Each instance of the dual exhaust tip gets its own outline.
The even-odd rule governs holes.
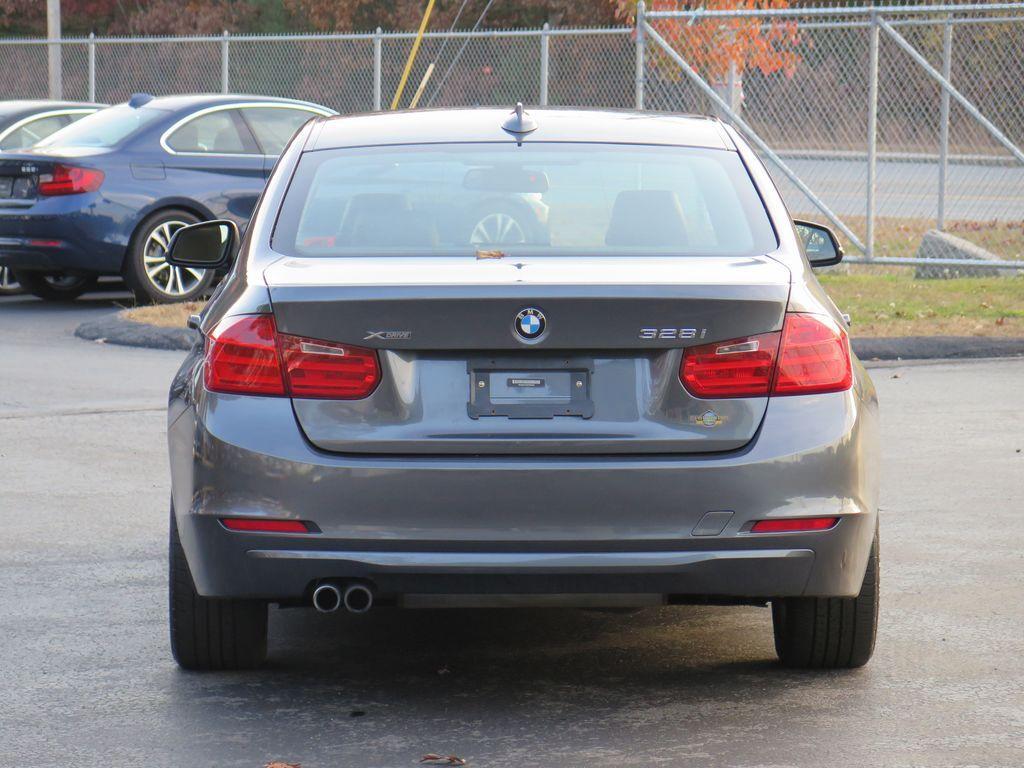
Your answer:
[[[368,612],[372,607],[374,600],[373,592],[365,584],[357,583],[342,585],[329,582],[317,586],[313,593],[313,605],[319,613],[333,613],[343,606],[348,612],[359,614]]]

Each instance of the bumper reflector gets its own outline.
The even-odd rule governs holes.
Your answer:
[[[800,532],[829,530],[839,522],[839,517],[817,517],[815,518],[798,518],[763,520],[755,522],[749,532],[757,533]]]
[[[234,531],[280,533],[309,533],[314,532],[307,523],[301,521],[258,518],[221,518],[220,522],[226,529]]]

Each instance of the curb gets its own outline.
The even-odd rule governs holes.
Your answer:
[[[862,361],[889,360],[961,359],[1012,357],[1024,356],[1024,338],[1011,337],[911,336],[896,338],[853,338],[852,343],[854,351]]]
[[[862,361],[886,360],[961,359],[1024,356],[1024,338],[938,336],[934,337],[914,336],[897,338],[852,338],[853,350]],[[126,320],[116,316],[82,324],[75,330],[75,336],[87,340],[120,345],[165,350],[189,351],[198,339],[198,332],[187,328],[166,328]]]
[[[129,321],[115,316],[81,324],[74,332],[75,336],[85,340],[134,347],[176,351],[189,351],[199,338],[198,332],[188,328],[168,328]]]

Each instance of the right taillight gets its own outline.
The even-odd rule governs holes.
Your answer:
[[[687,390],[695,396],[704,399],[810,394],[841,391],[849,388],[853,382],[848,338],[844,332],[830,317],[803,313],[786,313],[782,331],[685,348],[680,368],[680,379]]]
[[[779,331],[688,348],[684,352],[679,376],[690,394],[706,399],[768,396],[770,389],[780,337]]]
[[[273,315],[249,315],[226,318],[207,336],[203,378],[207,389],[214,392],[324,399],[361,399],[371,394],[379,382],[380,372],[376,351],[325,341],[278,333]]]
[[[772,392],[776,395],[795,395],[833,392],[847,390],[852,384],[852,372],[849,343],[846,333],[828,316],[798,313],[788,313],[785,319],[776,374]]]

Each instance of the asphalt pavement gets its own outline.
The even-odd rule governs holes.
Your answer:
[[[116,311],[109,295],[58,308],[26,297],[0,299],[0,755],[10,767],[259,767],[276,758],[311,768],[411,766],[426,752],[460,755],[472,766],[1006,766],[1024,765],[1024,375],[1024,359],[873,367],[883,409],[882,611],[876,658],[862,671],[820,673],[783,671],[775,662],[767,609],[668,607],[629,614],[547,610],[402,612],[382,609],[365,617],[319,616],[308,610],[271,611],[270,667],[255,673],[199,674],[179,672],[169,656],[166,626],[166,535],[168,491],[164,411],[167,384],[183,354],[111,346],[72,337],[77,324]]]

